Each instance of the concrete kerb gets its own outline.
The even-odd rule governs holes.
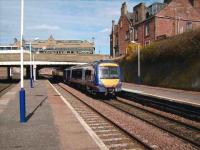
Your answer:
[[[101,150],[108,150],[108,149],[101,139],[95,134],[95,133],[87,124],[75,110],[71,105],[58,91],[52,84],[48,81],[51,86],[56,92],[60,97],[65,104],[67,105],[78,120],[80,123],[88,133],[98,146]]]

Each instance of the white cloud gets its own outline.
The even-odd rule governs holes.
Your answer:
[[[128,9],[131,13],[133,11],[133,7],[142,0],[44,0],[43,1],[37,0],[27,0],[25,4],[24,23],[25,30],[24,31],[24,37],[27,39],[32,39],[39,36],[41,40],[42,39],[46,39],[51,33],[57,39],[81,39],[86,40],[95,37],[96,48],[104,50],[105,53],[109,53],[109,35],[111,31],[112,21],[113,19],[117,23],[120,16],[120,12],[121,4],[125,1],[127,2]],[[0,0],[0,43],[5,43],[9,44],[13,39],[15,37],[19,38],[20,34],[20,0]],[[155,1],[161,1],[159,0],[143,0],[144,2],[148,2],[147,5]]]
[[[99,31],[101,33],[110,33],[111,29],[109,28],[105,28]]]
[[[27,26],[28,29],[37,30],[58,30],[62,29],[58,26],[54,26],[43,24],[41,25],[34,26],[28,27]]]

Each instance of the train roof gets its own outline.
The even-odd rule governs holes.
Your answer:
[[[78,65],[70,67],[71,68],[67,68],[64,70],[67,70],[75,68],[79,68],[91,66],[100,65],[102,63],[110,63],[119,64],[111,60],[100,60],[98,61],[94,61],[94,62],[82,65]]]
[[[94,61],[93,64],[108,63],[117,63],[112,60],[100,60],[98,61]]]

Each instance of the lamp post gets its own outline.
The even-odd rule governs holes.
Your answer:
[[[35,54],[33,54],[33,63],[34,61],[33,68],[33,81],[36,81],[36,71],[35,58]]]
[[[23,76],[24,76],[23,71],[23,27],[24,15],[23,17],[24,13],[24,0],[21,0],[21,34],[20,38],[21,38],[20,44],[21,48],[20,55],[20,67],[21,69],[20,82],[21,80],[20,85],[21,87],[19,92],[19,96],[20,112],[20,122],[22,123],[26,122],[26,114],[25,99],[24,81]]]
[[[33,67],[34,57],[34,53],[33,56],[33,62],[32,59],[32,42],[31,40],[29,46],[30,44],[30,85],[32,89],[33,85],[33,80],[34,82],[33,78],[35,79],[35,77],[33,77],[33,72],[34,73]],[[34,40],[35,41],[39,39],[37,36]]]
[[[138,62],[138,83],[141,84],[141,68],[140,55],[140,43],[134,42],[136,41],[131,41],[132,44],[136,44],[137,46]]]
[[[29,45],[30,51],[30,87],[33,88],[33,84],[32,71],[32,63],[31,65],[32,61],[32,54],[31,56],[32,52],[32,45],[31,40]]]
[[[139,42],[137,46],[138,54],[138,83],[141,84],[141,68],[140,65],[141,67],[140,58],[140,47]]]

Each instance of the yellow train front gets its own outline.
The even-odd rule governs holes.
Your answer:
[[[121,73],[120,68],[118,64],[113,62],[100,62],[95,65],[96,76],[95,74],[94,78],[95,76],[95,84],[96,92],[103,93],[105,93],[105,95],[110,93],[115,94],[116,92],[120,92],[121,90],[122,85],[121,80]]]
[[[84,89],[90,93],[95,94],[99,94],[101,93],[106,95],[110,93],[114,94],[121,91],[122,84],[121,81],[121,73],[119,65],[117,63],[109,61],[97,61],[92,63],[84,65],[70,67],[70,68],[65,69],[63,78],[65,83],[73,84],[74,85],[81,88],[82,89]]]

